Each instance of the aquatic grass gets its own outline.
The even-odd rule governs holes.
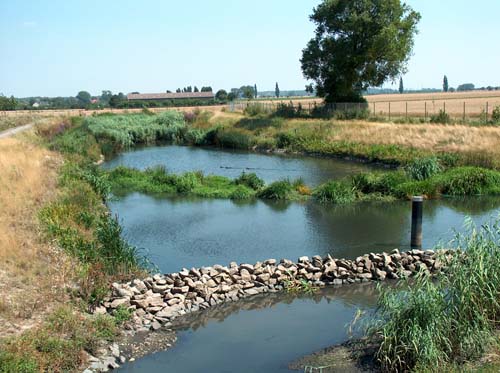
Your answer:
[[[405,165],[404,169],[408,176],[416,181],[420,181],[428,179],[437,174],[442,170],[441,166],[437,157],[433,157],[419,158],[413,160]]]
[[[84,125],[97,140],[100,144],[107,144],[112,143],[117,150],[125,149],[137,144],[151,144],[157,141],[165,141],[180,142],[183,138],[183,134],[186,129],[186,124],[182,113],[175,111],[166,111],[156,115],[140,114],[121,115],[100,117],[87,117],[84,121]]]
[[[283,180],[277,181],[272,183],[263,189],[258,193],[258,198],[277,200],[287,200],[292,198],[292,194],[294,190],[293,186],[289,180]]]
[[[235,178],[235,183],[239,185],[245,185],[249,187],[254,190],[258,190],[262,188],[265,184],[263,180],[260,178],[254,173],[248,173],[242,172],[242,173],[236,180]]]
[[[381,342],[377,355],[384,371],[433,371],[443,369],[451,364],[459,364],[479,358],[491,344],[500,318],[500,245],[500,226],[498,222],[478,228],[470,226],[468,234],[458,236],[456,241],[457,253],[440,257],[440,261],[448,266],[435,279],[422,272],[413,280],[406,280],[400,288],[381,288],[378,312],[369,329],[370,334]]]
[[[354,191],[354,187],[349,183],[345,181],[330,181],[323,184],[316,188],[313,193],[313,197],[320,202],[325,203],[345,204],[354,202],[356,200],[356,196]]]

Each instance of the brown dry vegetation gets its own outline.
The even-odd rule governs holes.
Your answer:
[[[46,312],[51,309],[56,299],[63,300],[63,290],[75,271],[66,255],[42,239],[37,217],[38,211],[41,207],[55,196],[56,191],[57,171],[62,161],[59,155],[36,145],[36,138],[34,134],[24,134],[16,138],[0,139],[0,311],[0,337],[11,334],[16,334],[38,323]]]

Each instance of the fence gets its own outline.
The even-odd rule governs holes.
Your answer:
[[[494,110],[500,107],[500,97],[487,101],[480,101],[476,99],[464,100],[448,99],[450,100],[442,100],[386,101],[382,101],[363,103],[330,103],[324,105],[326,112],[347,112],[367,110],[371,116],[384,117],[390,120],[404,118],[408,119],[415,118],[426,120],[442,111],[449,115],[452,118],[466,120],[472,118],[477,118],[489,120]],[[265,102],[251,101],[241,101],[229,103],[229,111],[243,111],[250,105],[258,105],[265,112],[274,112],[282,105],[287,105],[301,111],[306,114],[312,114],[315,108],[324,104],[320,101],[311,101],[299,102],[291,100],[284,100],[280,101]]]

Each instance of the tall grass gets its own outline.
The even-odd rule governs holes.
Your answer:
[[[493,341],[493,334],[500,320],[500,231],[500,224],[496,223],[479,228],[471,228],[469,233],[457,239],[457,254],[441,258],[442,263],[447,263],[447,269],[433,278],[421,272],[413,282],[409,280],[403,285],[403,290],[387,288],[381,290],[378,313],[370,328],[371,334],[381,341],[377,356],[384,371],[398,371],[419,370],[426,371],[445,370],[447,366],[459,364],[480,357]]]
[[[141,114],[106,116],[95,116],[86,118],[84,124],[95,137],[100,144],[111,144],[120,149],[127,148],[137,144],[151,144],[157,141],[181,141],[186,127],[183,114],[176,111],[166,111],[157,115]]]

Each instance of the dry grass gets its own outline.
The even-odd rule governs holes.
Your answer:
[[[59,155],[34,144],[35,134],[12,138],[0,139],[0,311],[0,336],[17,333],[35,324],[42,318],[43,314],[53,306],[55,300],[60,299],[65,286],[74,271],[66,256],[42,240],[37,219],[38,209],[55,196],[56,190],[57,171],[62,161]]]
[[[331,122],[332,130],[329,139],[333,141],[349,141],[368,144],[392,144],[419,148],[432,151],[461,152],[485,152],[500,158],[500,127],[475,127],[460,125],[449,126],[426,124],[398,124],[357,121],[348,122]]]

